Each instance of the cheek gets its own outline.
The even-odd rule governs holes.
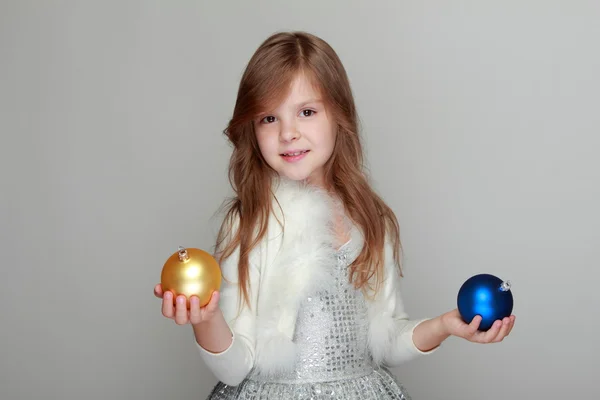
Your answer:
[[[325,119],[319,121],[310,127],[309,131],[314,133],[310,135],[313,143],[318,143],[320,147],[324,148],[328,150],[332,150],[335,144],[336,138],[336,128],[331,125],[329,121]]]
[[[332,151],[335,146],[336,138],[337,134],[337,130],[333,128],[332,127],[329,131],[329,133],[327,136],[327,142],[329,150]]]
[[[256,136],[259,148],[265,158],[273,157],[273,152],[277,152],[277,145],[276,140],[273,139],[273,135],[271,135],[267,132],[262,131],[262,132],[256,134]]]

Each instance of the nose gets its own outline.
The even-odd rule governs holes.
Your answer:
[[[291,142],[297,140],[299,136],[300,136],[296,126],[293,122],[287,122],[282,120],[280,124],[281,129],[280,132],[280,141],[285,142]]]

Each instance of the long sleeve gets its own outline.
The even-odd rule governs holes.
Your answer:
[[[254,365],[255,357],[256,327],[256,313],[260,274],[258,267],[252,258],[250,259],[249,274],[250,289],[249,294],[250,306],[241,302],[238,290],[238,270],[239,248],[221,264],[221,268],[223,276],[220,292],[220,299],[219,306],[232,333],[232,343],[227,349],[219,353],[213,353],[208,351],[195,342],[202,359],[218,380],[231,386],[237,386],[247,375]]]
[[[419,356],[434,353],[438,348],[427,351],[422,351],[414,344],[413,335],[415,327],[429,318],[411,319],[405,309],[400,286],[400,275],[396,265],[393,261],[392,250],[387,243],[385,259],[385,279],[375,302],[371,309],[370,336],[372,351],[375,361],[390,367],[395,367]]]
[[[399,284],[399,279],[395,279],[395,285],[394,290],[390,290],[388,301],[393,305],[392,316],[394,333],[391,339],[390,351],[387,352],[383,360],[384,364],[390,367],[398,366],[421,355],[427,355],[433,353],[437,348],[427,351],[422,351],[414,344],[413,337],[414,329],[421,323],[429,318],[417,319],[410,319],[408,314],[405,310],[404,304],[401,295]]]

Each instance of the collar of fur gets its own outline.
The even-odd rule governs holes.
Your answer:
[[[293,338],[297,313],[300,303],[307,297],[309,292],[328,287],[331,283],[332,257],[342,243],[337,243],[332,229],[336,210],[340,205],[323,190],[300,182],[280,179],[274,184],[274,213],[269,224],[268,243],[269,264],[261,268],[261,290],[258,303],[256,361],[255,368],[259,373],[269,375],[293,367],[296,355],[296,350]],[[383,358],[393,326],[392,316],[385,312],[386,305],[380,300],[369,301],[370,330],[369,344],[375,362],[380,362]],[[363,238],[360,230],[346,219],[350,231],[349,258],[353,260],[361,251],[363,244]]]

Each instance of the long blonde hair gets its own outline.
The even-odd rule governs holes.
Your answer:
[[[359,133],[357,112],[346,71],[336,53],[324,40],[305,32],[281,32],[271,36],[262,43],[251,58],[241,79],[232,118],[224,132],[233,147],[229,168],[229,179],[236,196],[226,203],[226,214],[217,238],[219,262],[228,257],[239,247],[239,289],[244,301],[248,303],[248,259],[251,251],[265,235],[272,204],[271,181],[275,173],[262,157],[255,134],[253,122],[257,115],[279,103],[288,92],[293,78],[299,73],[304,73],[321,92],[325,103],[337,124],[337,133],[333,154],[325,166],[325,183],[338,196],[351,220],[360,228],[365,240],[362,251],[350,267],[350,279],[357,288],[369,288],[377,291],[383,277],[383,260],[386,235],[391,235],[394,261],[400,270],[400,242],[398,220],[393,212],[369,185],[363,166],[363,152]],[[371,279],[374,275],[376,279],[374,287]],[[233,231],[234,221],[238,228]]]

